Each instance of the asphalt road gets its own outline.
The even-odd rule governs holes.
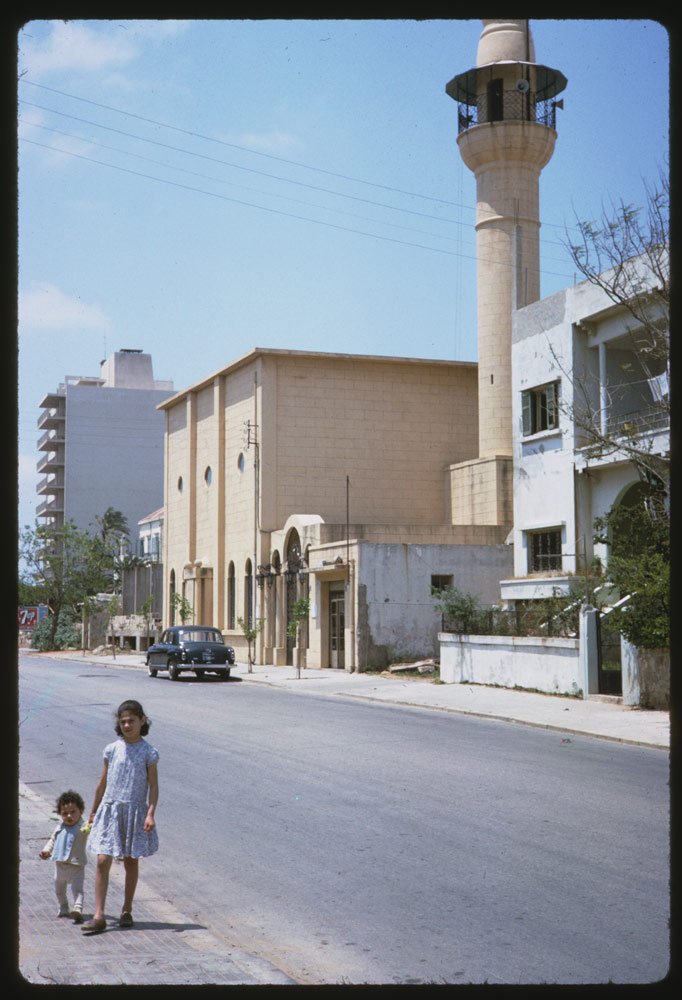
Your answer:
[[[153,722],[148,739],[160,750],[159,855],[141,862],[141,880],[227,942],[273,963],[301,983],[647,983],[661,980],[668,968],[668,760],[662,752],[501,723],[409,708],[297,694],[239,681],[149,678],[141,671],[22,656],[20,663],[20,779],[50,801],[65,787],[76,787],[90,804],[101,766],[101,751],[114,737],[113,709],[127,697],[139,698]]]

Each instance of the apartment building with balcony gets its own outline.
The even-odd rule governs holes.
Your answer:
[[[154,380],[151,356],[138,349],[121,349],[102,362],[99,376],[66,376],[54,391],[46,393],[40,404],[38,452],[42,453],[37,465],[40,475],[37,490],[40,500],[35,514],[42,523],[58,527],[68,520],[84,531],[110,506],[126,515],[131,531],[152,510],[158,509],[163,501],[164,419],[156,407],[173,393],[173,382]]]
[[[670,426],[665,348],[647,356],[641,349],[642,338],[651,334],[639,327],[628,309],[611,300],[603,289],[586,281],[514,312],[512,346],[512,420],[514,463],[513,500],[514,577],[501,581],[501,596],[504,601],[531,600],[568,592],[572,576],[583,572],[596,556],[605,566],[608,561],[608,546],[593,541],[595,520],[616,505],[632,500],[641,486],[628,444],[657,456],[670,455]]]

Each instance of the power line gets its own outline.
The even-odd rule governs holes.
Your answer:
[[[118,165],[109,163],[68,150],[59,149],[22,136],[20,141],[56,152],[124,173],[228,202],[289,218],[314,224],[357,235],[361,235],[400,245],[421,249],[469,260],[476,261],[477,255],[458,253],[446,249],[433,247],[355,229],[271,208],[171,180],[158,177]],[[561,277],[567,277],[565,273],[544,271],[540,273]],[[496,261],[502,266],[511,266],[505,261]]]
[[[70,138],[77,139],[89,145],[138,159],[172,170],[218,183],[225,184],[266,196],[285,200],[330,212],[409,231],[431,236],[435,238],[459,242],[460,238],[442,234],[437,234],[377,219],[373,219],[332,207],[312,203],[286,195],[263,191],[220,178],[214,177],[147,157],[141,154],[111,146],[49,126],[19,118],[21,122],[33,128],[37,128]],[[458,226],[467,225],[453,220],[447,220],[422,213],[412,213],[428,218]],[[408,211],[377,202],[367,202],[378,207],[398,211]]]
[[[184,129],[178,126],[163,122],[125,110],[40,84],[26,78],[21,78],[22,83],[84,103],[162,128],[240,151],[311,171],[392,192],[426,200],[456,208],[464,208],[468,211],[475,211],[474,206],[470,206],[429,195],[407,190],[328,170],[262,151],[257,150],[191,130]],[[27,104],[81,121],[85,120],[24,100]],[[544,222],[543,225],[564,230],[568,228],[563,224]],[[97,127],[108,128],[113,131],[120,131],[107,126],[89,122]],[[142,141],[152,142],[155,141],[132,135]],[[250,170],[254,168],[238,167],[238,169]],[[289,181],[307,186],[304,182]],[[351,197],[334,192],[340,196]],[[181,150],[192,155],[203,155],[195,154]],[[269,177],[277,175],[263,174]]]
[[[429,215],[415,210],[381,203],[355,195],[348,194],[319,186],[269,173],[197,152],[185,149],[142,136],[85,119],[21,99],[20,103],[64,117],[88,125],[172,151],[192,156],[235,169],[251,173],[281,182],[298,186],[332,195],[411,214],[441,222],[451,223],[452,220],[444,219],[440,216]]]
[[[452,202],[415,192],[405,190],[331,171],[261,151],[253,149],[166,123],[162,122],[111,106],[103,104],[53,88],[33,82],[29,79],[22,78],[22,82],[42,89],[110,111],[183,134],[252,154],[260,156],[327,175],[410,196],[424,199],[455,207],[461,207]]]

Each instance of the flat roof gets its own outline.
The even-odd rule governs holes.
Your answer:
[[[319,352],[298,350],[254,347],[249,352],[197,382],[180,391],[156,406],[159,410],[169,408],[190,393],[204,388],[214,380],[250,363],[260,357],[285,357],[319,359],[334,359],[339,360],[373,362],[378,364],[395,363],[414,365],[471,368],[477,368],[477,361],[457,361],[453,360],[358,354],[335,352]]]

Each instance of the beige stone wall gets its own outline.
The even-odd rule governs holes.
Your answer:
[[[444,474],[448,464],[477,454],[477,402],[475,369],[467,367],[369,362],[359,358],[329,361],[313,358],[279,359],[277,378],[277,501],[273,517],[280,525],[293,511],[319,512],[326,521],[344,521],[346,514],[346,475],[350,476],[350,505],[353,521],[389,523],[443,523],[449,514]],[[264,464],[268,459],[264,442]]]
[[[452,525],[494,525],[511,527],[513,522],[512,464],[511,458],[499,457],[472,460],[452,467],[450,471],[450,479],[452,499]]]
[[[235,569],[236,617],[245,614],[245,567],[271,561],[270,532],[281,528],[291,514],[318,514],[327,522],[346,522],[346,476],[350,476],[350,511],[354,523],[390,525],[450,525],[449,465],[477,454],[477,406],[476,369],[474,365],[381,360],[287,352],[258,352],[183,394],[167,407],[166,541],[164,622],[168,621],[169,573],[175,569],[177,590],[181,590],[183,575],[188,578],[187,595],[202,618],[209,609],[212,621],[236,641],[241,630],[228,631],[228,574],[231,561]],[[247,422],[258,425],[260,506],[256,533],[256,444],[247,445]],[[182,493],[176,486],[182,475]]]

